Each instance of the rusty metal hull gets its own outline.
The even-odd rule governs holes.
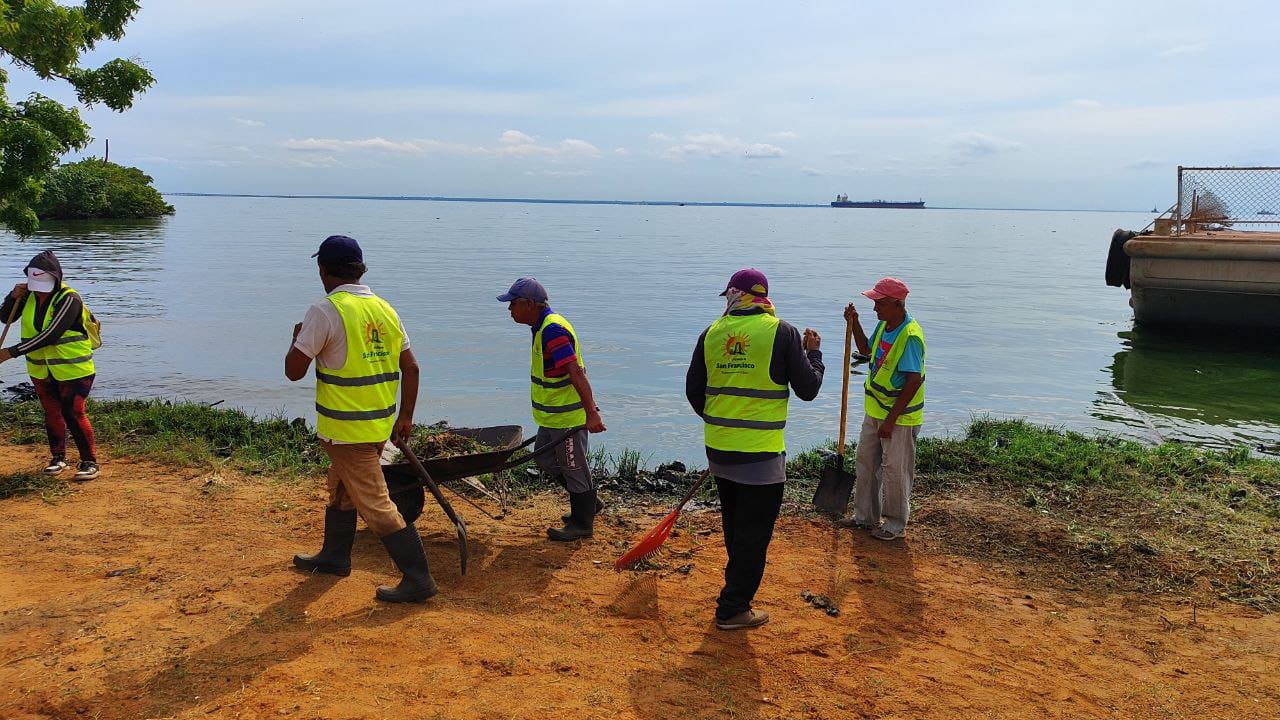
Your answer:
[[[1280,233],[1248,232],[1202,232],[1177,236],[1138,236],[1125,243],[1124,250],[1130,259],[1131,304],[1139,324],[1157,326],[1225,326],[1270,333],[1280,331]]]

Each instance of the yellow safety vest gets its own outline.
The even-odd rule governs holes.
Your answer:
[[[775,383],[769,374],[776,334],[781,321],[768,313],[746,315],[725,315],[718,320],[705,332],[704,356],[707,372],[706,401],[703,414],[705,446],[718,450],[741,452],[785,452],[784,430],[788,411],[789,393],[787,386]]]
[[[52,375],[55,380],[62,381],[74,380],[95,374],[92,343],[83,328],[88,328],[89,314],[82,301],[82,330],[69,330],[51,344],[26,354],[28,373],[34,379],[45,379]],[[74,289],[64,284],[53,296],[49,304],[42,323],[37,328],[36,317],[37,298],[33,292],[27,294],[22,313],[21,335],[24,342],[35,337],[46,328],[56,313],[56,309],[66,296],[75,293]]]
[[[400,378],[399,362],[403,338],[398,316],[387,302],[376,296],[359,296],[343,291],[328,296],[342,318],[346,339],[346,359],[341,369],[316,367],[317,434],[330,439],[350,443],[388,441],[394,427]]]
[[[899,361],[905,349],[907,338],[914,337],[920,341],[924,355],[925,341],[923,330],[913,318],[899,332],[877,371],[868,375],[864,383],[864,408],[867,415],[880,420],[886,419],[897,400],[902,388],[893,384],[892,380]],[[925,390],[925,363],[922,357],[921,383],[915,395],[904,409],[895,424],[906,426],[922,425]],[[871,341],[871,349],[874,357],[886,324],[882,322],[877,326]]]
[[[586,422],[586,412],[582,399],[568,376],[548,377],[544,371],[543,330],[550,324],[556,324],[566,329],[571,338],[579,368],[585,367],[583,355],[574,328],[564,317],[556,313],[548,313],[533,338],[530,370],[532,415],[536,424],[541,427],[561,429],[584,426]]]

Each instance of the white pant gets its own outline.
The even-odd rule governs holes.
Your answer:
[[[878,526],[883,518],[883,529],[896,535],[904,532],[910,513],[910,497],[915,471],[915,444],[921,426],[895,426],[890,439],[881,439],[878,434],[883,421],[864,415],[857,447],[854,521],[869,526]]]

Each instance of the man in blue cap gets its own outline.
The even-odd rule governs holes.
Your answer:
[[[348,576],[358,514],[381,540],[404,577],[396,587],[377,587],[376,598],[388,602],[420,602],[437,594],[437,586],[430,573],[420,537],[412,524],[407,524],[391,500],[380,465],[380,456],[388,438],[405,441],[411,436],[419,381],[419,368],[398,315],[389,304],[359,282],[366,271],[360,246],[353,238],[336,234],[325,239],[316,254],[319,277],[328,296],[310,307],[303,321],[294,327],[292,344],[285,359],[285,376],[293,382],[302,379],[315,359],[317,434],[331,462],[328,478],[329,503],[326,509],[323,547],[317,555],[295,555],[293,565],[306,571]],[[399,412],[395,402],[400,391]]]
[[[540,448],[568,429],[578,428],[561,442],[555,451],[539,457],[538,462],[544,476],[555,479],[567,488],[571,511],[562,517],[563,527],[547,529],[547,536],[554,541],[570,541],[593,536],[594,517],[602,509],[591,475],[588,459],[588,434],[605,431],[586,373],[580,345],[573,327],[567,320],[549,307],[547,291],[539,281],[531,277],[516,279],[507,292],[497,297],[500,302],[506,302],[513,321],[532,327],[530,379],[533,418],[538,426],[536,443]]]

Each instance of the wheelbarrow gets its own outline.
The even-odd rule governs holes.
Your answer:
[[[528,454],[512,460],[510,456],[534,443],[537,437],[522,441],[523,429],[519,424],[477,428],[450,428],[448,432],[474,440],[491,448],[483,452],[461,455],[435,457],[423,461],[415,467],[416,457],[397,463],[383,463],[382,469],[389,493],[406,523],[412,524],[421,516],[425,502],[425,492],[428,488],[457,527],[462,575],[466,573],[467,559],[466,527],[461,517],[457,515],[438,489],[437,484],[488,474],[501,472],[527,463],[553,450],[562,442],[582,428],[570,428],[563,431],[543,446],[535,448]]]

